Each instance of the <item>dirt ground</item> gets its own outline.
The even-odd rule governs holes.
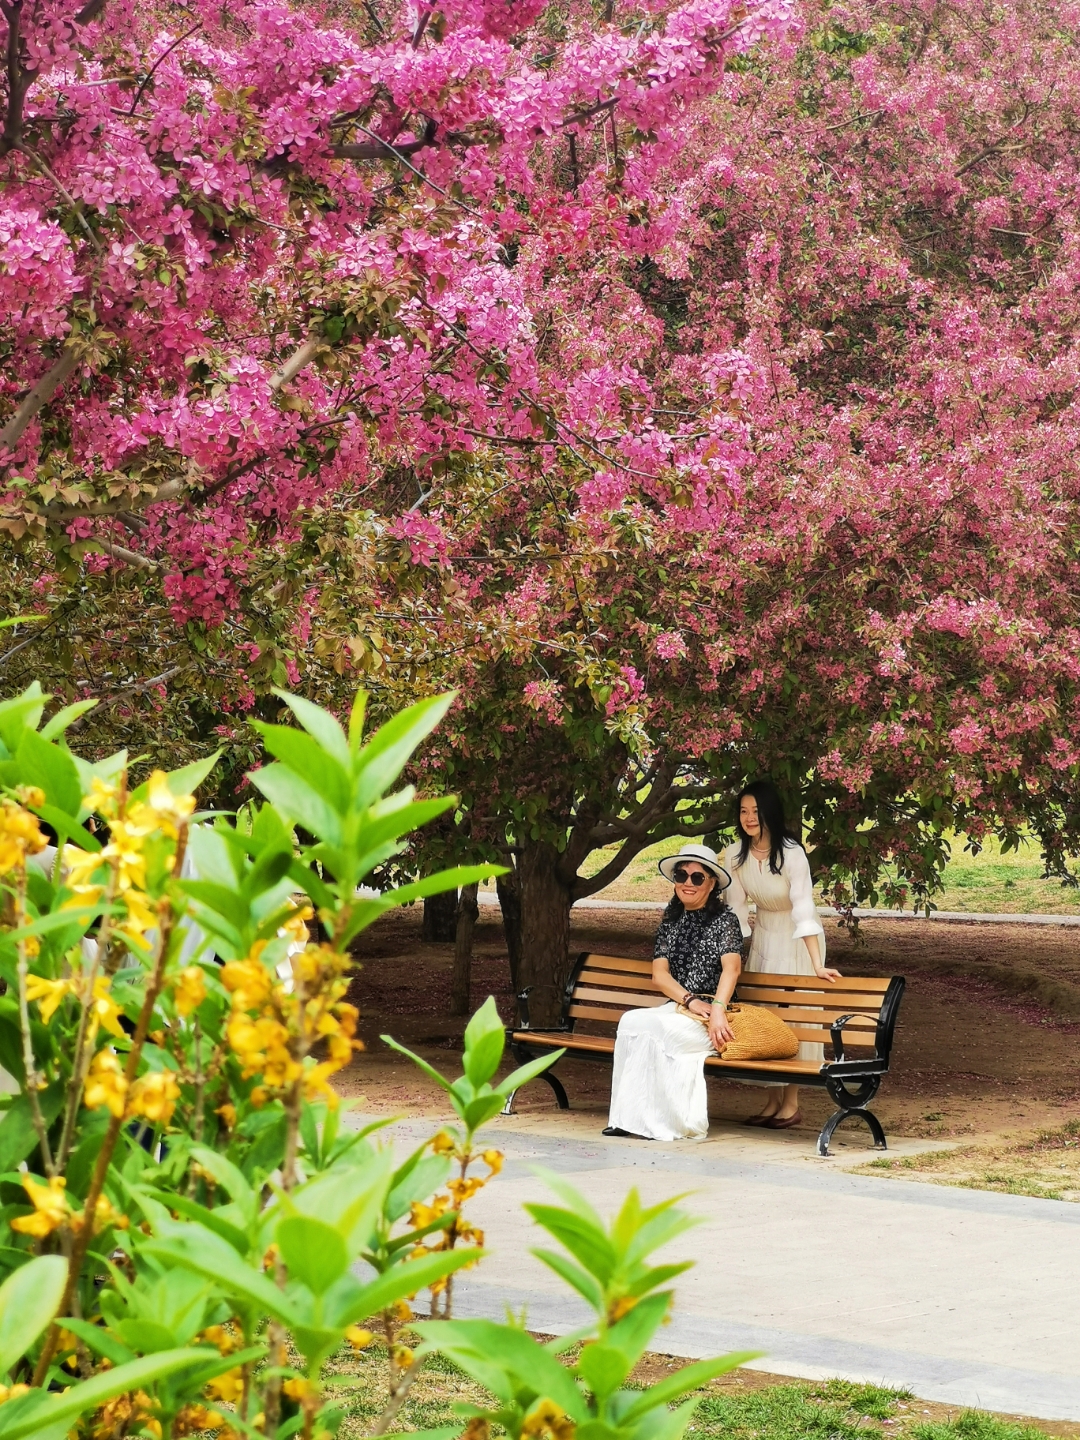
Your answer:
[[[1062,1125],[1080,1113],[1080,930],[1067,928],[876,920],[864,923],[860,942],[826,920],[829,961],[845,973],[873,976],[905,975],[908,981],[894,1045],[892,1068],[874,1106],[889,1134],[914,1138],[1015,1137]],[[385,917],[362,937],[357,949],[361,965],[349,996],[362,1010],[361,1033],[368,1048],[339,1079],[343,1095],[364,1097],[364,1109],[371,1112],[443,1113],[438,1087],[377,1039],[386,1031],[439,1067],[455,1072],[464,1021],[448,1015],[451,946],[421,943],[419,906]],[[587,910],[573,914],[573,945],[583,950],[648,957],[658,918],[654,912]],[[492,993],[507,1020],[513,1013],[505,946],[497,913],[483,912],[476,930],[472,996],[473,1009]],[[558,1068],[575,1110],[605,1113],[611,1069],[594,1061],[566,1059]],[[710,1077],[710,1111],[714,1119],[739,1119],[760,1107],[760,1090]],[[833,1107],[824,1091],[803,1089],[804,1126],[816,1132]],[[518,1095],[517,1106],[522,1113],[553,1110],[551,1091],[541,1080]]]

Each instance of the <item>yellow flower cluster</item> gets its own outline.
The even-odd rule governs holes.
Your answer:
[[[158,1437],[162,1436],[162,1426],[156,1415],[156,1403],[146,1392],[139,1390],[132,1393],[122,1394],[107,1402],[98,1413],[92,1433],[93,1440],[111,1440],[117,1436],[139,1433]]]
[[[177,1014],[185,1018],[197,1010],[206,998],[206,989],[205,978],[201,969],[197,965],[186,967],[178,976],[173,994],[174,1003]]]
[[[555,1402],[548,1398],[542,1398],[526,1417],[521,1430],[522,1437],[534,1437],[538,1440],[546,1436],[553,1440],[573,1440],[577,1424]]]
[[[430,1142],[433,1150],[440,1154],[454,1154],[463,1164],[463,1171],[478,1157],[488,1166],[489,1175],[482,1177],[468,1177],[463,1174],[446,1182],[447,1194],[435,1194],[430,1204],[416,1202],[411,1206],[410,1220],[414,1229],[421,1230],[443,1216],[451,1207],[459,1213],[452,1223],[428,1244],[418,1241],[410,1254],[410,1258],[418,1259],[441,1250],[452,1248],[459,1242],[481,1247],[484,1242],[484,1232],[460,1216],[461,1207],[502,1170],[504,1153],[490,1148],[479,1155],[458,1150],[457,1142],[449,1132],[441,1131]],[[447,1281],[435,1280],[429,1289],[433,1295],[445,1290]]]
[[[46,847],[47,841],[41,830],[37,817],[22,806],[6,797],[0,800],[0,874],[25,867],[27,856],[38,853]],[[29,803],[45,804],[45,795],[40,790],[28,788],[24,793]]]
[[[154,1124],[168,1124],[180,1098],[179,1084],[174,1073],[168,1070],[147,1072],[129,1085],[123,1072],[124,1068],[115,1051],[107,1047],[96,1053],[92,1060],[84,1091],[84,1104],[90,1109],[105,1107],[117,1118],[143,1118]]]
[[[31,1214],[13,1219],[10,1223],[13,1230],[41,1240],[65,1224],[74,1232],[80,1231],[85,1223],[85,1212],[74,1211],[65,1190],[66,1180],[62,1177],[54,1177],[43,1186],[30,1175],[23,1174],[22,1183],[34,1208]],[[95,1207],[93,1229],[94,1235],[109,1227],[120,1229],[128,1228],[128,1219],[117,1212],[106,1196],[100,1194]]]
[[[241,1063],[244,1079],[260,1075],[262,1082],[251,1094],[255,1104],[265,1101],[271,1091],[281,1091],[302,1080],[306,1099],[325,1098],[332,1107],[338,1100],[328,1078],[349,1063],[354,1051],[363,1047],[354,1037],[360,1012],[342,999],[349,985],[344,973],[350,960],[326,946],[307,944],[304,950],[292,957],[290,979],[283,981],[260,959],[266,945],[259,943],[245,960],[226,963],[221,972],[222,982],[231,995],[231,1012],[226,1031],[229,1044]],[[319,1041],[325,1041],[326,1058],[314,1063],[307,1053]],[[295,917],[286,930],[307,937],[306,928]]]
[[[39,1003],[41,1020],[48,1025],[66,995],[71,995],[90,1008],[91,1041],[100,1024],[117,1038],[124,1038],[125,1033],[120,1023],[121,1010],[111,996],[109,979],[102,975],[96,976],[87,996],[87,977],[80,970],[67,977],[55,980],[35,975],[27,977],[27,999]]]
[[[156,907],[146,892],[146,840],[157,833],[173,839],[196,807],[192,795],[173,796],[164,772],[155,770],[149,779],[146,800],[130,802],[120,788],[95,777],[85,805],[104,817],[109,823],[109,842],[98,852],[84,851],[73,846],[65,846],[63,859],[67,872],[67,883],[74,893],[76,904],[95,901],[105,889],[92,878],[106,865],[115,871],[117,897],[123,902],[126,914],[117,928],[134,944],[148,951],[147,932],[159,925]]]

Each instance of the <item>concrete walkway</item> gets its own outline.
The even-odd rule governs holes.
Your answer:
[[[698,1264],[678,1281],[675,1317],[657,1339],[668,1353],[698,1358],[734,1350],[760,1350],[760,1369],[807,1378],[841,1377],[908,1388],[925,1399],[1037,1417],[1080,1421],[1080,1205],[847,1174],[850,1165],[870,1157],[854,1137],[838,1160],[817,1160],[805,1138],[714,1125],[708,1141],[681,1145],[603,1139],[572,1114],[558,1119],[512,1116],[495,1122],[484,1137],[507,1153],[505,1173],[471,1203],[469,1214],[486,1232],[490,1258],[456,1282],[456,1313],[502,1318],[508,1305],[539,1332],[563,1333],[583,1322],[584,1305],[528,1252],[544,1239],[520,1207],[544,1192],[532,1168],[545,1166],[570,1178],[603,1214],[610,1214],[633,1184],[647,1202],[690,1190],[685,1206],[703,1218],[701,1226],[670,1247],[667,1258],[697,1257]],[[413,1120],[397,1128],[411,1139],[430,1133],[430,1122]],[[936,1148],[930,1141],[898,1142],[892,1154]]]

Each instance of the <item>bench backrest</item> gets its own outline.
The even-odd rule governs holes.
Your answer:
[[[734,1003],[763,1005],[778,1012],[800,1041],[827,1044],[826,1057],[832,1057],[831,1026],[841,1015],[852,1015],[842,1028],[844,1048],[875,1048],[882,1059],[888,1060],[901,986],[889,979],[845,976],[832,983],[811,976],[743,972],[739,981]],[[662,1005],[668,1000],[651,981],[652,962],[584,952],[577,961],[566,990],[567,1020],[576,1027],[580,1021],[602,1033],[613,1034],[620,1018],[629,1009]]]

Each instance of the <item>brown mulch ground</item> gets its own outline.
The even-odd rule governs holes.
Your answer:
[[[826,920],[830,962],[846,973],[909,978],[893,1053],[893,1066],[874,1107],[891,1134],[924,1138],[1016,1133],[1059,1124],[1080,1114],[1080,929],[874,920],[863,924],[860,942]],[[455,1072],[463,1021],[448,1015],[451,946],[421,943],[419,906],[385,917],[361,938],[356,950],[362,964],[349,996],[362,1010],[361,1032],[369,1049],[341,1077],[343,1094],[364,1095],[367,1110],[411,1112],[441,1109],[435,1085],[379,1042],[379,1033],[389,1032],[437,1066]],[[658,918],[654,912],[575,911],[573,947],[648,957]],[[497,912],[484,911],[476,928],[472,1007],[493,993],[504,1018],[513,1015],[506,953]],[[575,1109],[600,1111],[607,1106],[609,1067],[584,1060],[563,1060],[559,1069]],[[760,1093],[747,1086],[709,1078],[713,1118],[739,1119],[760,1106]],[[833,1107],[824,1092],[805,1089],[802,1098],[806,1126],[816,1130]],[[551,1093],[541,1081],[517,1097],[519,1111],[549,1111]]]

